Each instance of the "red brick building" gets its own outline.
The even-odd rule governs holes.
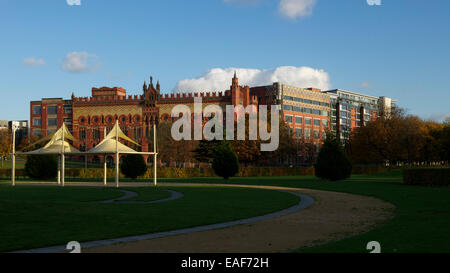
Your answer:
[[[92,97],[76,97],[73,93],[71,100],[64,100],[60,98],[52,99],[43,99],[39,101],[32,101],[30,105],[31,134],[35,136],[45,136],[55,131],[65,122],[75,137],[81,141],[73,145],[82,151],[86,151],[94,147],[104,138],[104,134],[109,132],[113,127],[116,120],[118,120],[121,128],[125,134],[134,139],[142,145],[142,152],[151,151],[147,140],[151,135],[153,124],[172,121],[171,112],[173,107],[180,104],[188,105],[193,112],[195,97],[202,97],[203,108],[212,104],[221,106],[224,111],[227,105],[236,105],[241,104],[245,107],[250,104],[257,105],[258,101],[257,97],[251,95],[249,86],[240,86],[236,74],[228,91],[221,92],[170,94],[161,95],[159,82],[154,86],[152,77],[149,86],[144,82],[143,90],[141,95],[128,95],[125,89],[117,87],[110,88],[106,87],[98,88],[92,88]]]

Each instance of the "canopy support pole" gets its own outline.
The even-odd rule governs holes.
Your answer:
[[[62,129],[62,146],[61,163],[61,179],[62,185],[64,188],[65,184],[65,149],[65,145],[64,147],[65,141],[65,125],[63,122]]]
[[[106,188],[107,184],[107,156],[105,153],[104,158],[104,185]],[[107,130],[105,126],[104,129],[104,136],[103,138],[105,139],[107,135]]]
[[[119,123],[117,119],[116,122],[116,172],[115,177],[116,183],[116,187],[119,188],[119,150],[118,146],[119,140]]]
[[[105,154],[104,159],[104,185],[106,188],[107,184],[107,157]]]
[[[15,130],[16,132],[15,126],[13,121],[12,123],[12,141],[13,139],[12,148],[12,167],[11,172],[12,170],[11,176],[12,182],[12,186],[15,186],[15,161],[16,157],[15,146]]]
[[[58,185],[61,185],[61,155],[56,156],[58,157],[58,168],[57,179]]]
[[[157,186],[157,153],[156,149],[157,147],[156,142],[157,138],[156,133],[156,123],[153,124],[154,138],[154,165],[154,171],[153,178],[154,186]]]

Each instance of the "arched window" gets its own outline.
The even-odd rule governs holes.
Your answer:
[[[100,139],[100,131],[98,127],[94,127],[93,132],[93,137],[94,141],[99,141]]]
[[[86,129],[84,127],[80,127],[79,132],[79,137],[81,141],[85,141],[86,139]]]

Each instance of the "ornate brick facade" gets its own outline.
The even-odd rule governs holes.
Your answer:
[[[144,81],[142,95],[128,95],[125,89],[116,87],[110,88],[106,87],[92,88],[92,97],[76,97],[73,93],[71,100],[53,99],[45,99],[31,102],[30,108],[31,130],[31,135],[45,136],[60,127],[64,120],[80,143],[74,143],[74,146],[82,151],[88,150],[94,147],[104,138],[104,134],[111,130],[116,120],[119,120],[120,127],[127,135],[140,143],[142,151],[146,152],[150,150],[147,139],[151,136],[151,130],[154,124],[161,122],[171,121],[171,110],[177,105],[182,104],[187,105],[193,113],[194,97],[201,97],[204,108],[210,105],[220,105],[225,112],[226,105],[249,104],[258,104],[257,96],[250,96],[250,88],[246,86],[239,86],[236,74],[229,90],[223,92],[164,94],[160,94],[160,86],[159,82],[154,86],[152,76],[148,86]],[[48,127],[48,118],[53,118],[57,121]],[[52,115],[47,110],[48,106],[52,107]]]

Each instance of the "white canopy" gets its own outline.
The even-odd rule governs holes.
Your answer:
[[[95,147],[87,152],[89,154],[115,154],[116,152],[116,143],[118,146],[118,152],[122,154],[135,153],[137,152],[134,150],[117,141],[114,139],[105,139],[101,142]]]
[[[62,144],[62,140],[60,139],[48,144],[44,147],[40,149],[33,151],[24,153],[22,154],[28,155],[32,155],[45,154],[49,155],[50,154],[61,154]],[[80,153],[80,152],[66,141],[64,141],[64,153],[67,154],[76,154]]]
[[[53,154],[61,154],[64,150],[64,154],[68,154],[81,153],[65,140],[71,140],[78,143],[78,140],[72,136],[72,135],[65,125],[64,123],[61,128],[56,132],[40,140],[32,145],[32,146],[49,140],[49,142],[42,148],[30,152],[22,153],[26,155],[48,154],[46,155]],[[64,142],[63,140],[64,137]],[[64,144],[64,149],[63,147]]]
[[[64,187],[65,173],[65,154],[76,154],[80,155],[97,154],[115,154],[116,158],[116,165],[115,169],[116,173],[115,177],[116,181],[116,186],[119,187],[119,154],[142,154],[153,155],[154,159],[154,185],[157,186],[157,163],[156,140],[156,124],[153,125],[154,129],[154,152],[138,152],[119,142],[119,138],[125,140],[138,146],[140,146],[137,142],[125,135],[120,128],[118,120],[116,120],[116,124],[109,134],[94,148],[87,152],[80,152],[68,143],[66,140],[70,140],[76,142],[80,142],[76,139],[75,139],[67,128],[64,123],[58,131],[48,136],[29,146],[29,147],[48,141],[48,143],[42,148],[31,152],[21,153],[27,155],[50,154],[59,154],[61,158],[61,167],[59,172],[58,170],[58,184],[62,184]],[[13,136],[13,158],[12,175],[11,177],[13,186],[15,186],[15,158],[16,154],[14,149],[15,145],[15,139]],[[106,187],[107,179],[107,165],[105,159],[104,164],[104,184]]]
[[[87,152],[87,154],[117,154],[115,153],[124,154],[138,153],[138,152],[123,144],[118,141],[119,138],[123,139],[136,145],[141,146],[137,142],[133,140],[124,134],[120,128],[118,122],[116,122],[115,126],[105,138],[98,145]]]

